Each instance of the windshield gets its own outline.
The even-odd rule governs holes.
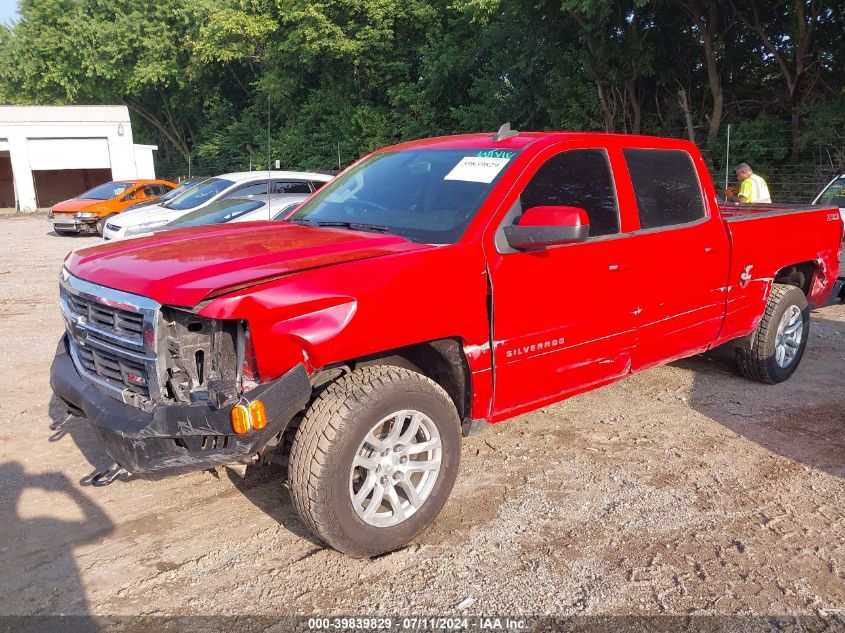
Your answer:
[[[845,175],[842,175],[832,182],[820,195],[816,204],[827,206],[845,207]]]
[[[157,201],[159,204],[173,199],[201,181],[191,180],[191,181],[183,183],[168,191],[159,197]]]
[[[206,202],[225,189],[234,184],[232,181],[218,178],[209,178],[187,189],[163,205],[168,208],[176,210],[185,210],[194,208]]]
[[[175,228],[228,222],[264,206],[267,201],[257,200],[228,199],[213,203],[204,208],[193,211],[168,224],[168,228]]]
[[[403,151],[383,153],[371,157],[322,188],[288,219],[293,222],[387,232],[418,242],[437,244],[454,243],[459,239],[507,165],[518,152],[513,151],[464,149],[412,149]]]
[[[78,196],[81,199],[109,200],[122,194],[136,184],[135,182],[111,182],[96,187]]]

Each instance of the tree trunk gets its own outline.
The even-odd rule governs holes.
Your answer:
[[[638,134],[641,132],[642,108],[637,94],[636,87],[637,78],[636,76],[625,82],[625,89],[632,111],[632,121],[631,130],[633,134]]]
[[[794,163],[798,160],[801,144],[800,142],[801,120],[800,104],[793,102],[791,108],[791,142],[790,161]]]
[[[615,116],[608,103],[602,84],[598,80],[596,83],[598,98],[602,108],[605,133],[613,131],[613,125]]]
[[[684,114],[687,130],[689,140],[694,143],[696,142],[693,120],[690,110],[686,92],[683,88],[678,91],[678,100]]]
[[[185,161],[188,161],[190,151],[184,138],[180,133],[167,125],[151,112],[139,104],[123,101],[124,105],[156,127],[171,145],[175,149],[180,153]]]
[[[724,108],[724,95],[721,82],[714,43],[718,20],[718,5],[712,4],[706,20],[699,16],[698,20],[702,38],[705,65],[712,99],[712,106],[709,118],[709,125],[707,139],[707,148],[712,148],[719,134]]]

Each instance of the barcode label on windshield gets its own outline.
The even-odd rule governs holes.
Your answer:
[[[492,181],[510,160],[509,158],[483,157],[464,157],[444,178],[444,180],[454,180],[470,182],[487,183],[491,183]]]

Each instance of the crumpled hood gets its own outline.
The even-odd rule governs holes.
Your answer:
[[[53,212],[66,213],[77,212],[91,206],[105,202],[104,200],[100,200],[76,198],[72,198],[58,203],[52,207]]]
[[[256,222],[251,223],[194,227],[163,232],[147,237],[116,242],[72,252],[65,261],[65,266],[73,275],[100,285],[151,298],[163,304],[193,307],[210,294],[225,288],[243,287],[299,271],[400,252],[431,248],[396,236],[328,228],[316,228],[280,222]]]

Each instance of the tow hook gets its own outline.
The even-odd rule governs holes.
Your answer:
[[[67,410],[65,417],[59,420],[54,420],[49,426],[49,430],[54,431],[58,431],[68,422],[72,419],[78,416],[73,412]]]
[[[127,470],[115,463],[107,469],[96,473],[89,478],[86,483],[96,487],[101,487],[108,486],[122,476],[131,474]]]

